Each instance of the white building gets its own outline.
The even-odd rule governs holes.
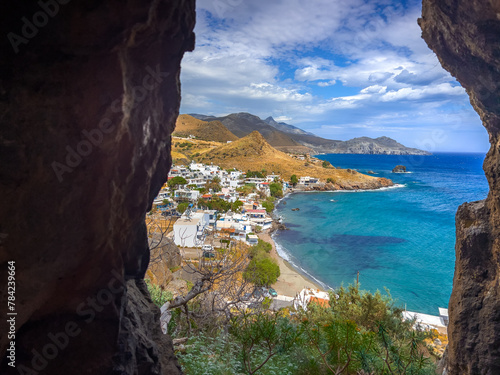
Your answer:
[[[438,316],[408,311],[403,311],[403,320],[411,320],[415,319],[415,328],[421,328],[426,330],[437,329],[445,329],[448,324],[448,309],[439,308],[440,315]]]
[[[256,235],[248,235],[247,238],[248,236],[247,240],[248,244],[254,246],[252,245],[257,245],[258,243],[258,236]]]
[[[328,307],[330,298],[329,294],[326,292],[309,288],[304,288],[301,292],[297,294],[293,301],[293,306],[297,311],[299,307],[306,311],[307,311],[307,306],[311,303],[316,303],[323,307]]]
[[[209,224],[210,218],[209,213],[200,211],[184,215],[176,221],[173,228],[174,230],[174,241],[177,246],[186,247],[200,247],[204,242],[206,234],[206,230]]]
[[[200,196],[200,192],[197,190],[178,189],[174,191],[174,199],[177,200],[182,200],[197,201]]]
[[[272,175],[267,175],[266,177],[266,181],[269,182],[274,182],[275,179],[280,180],[281,176],[280,175],[276,175],[274,174]]]
[[[153,204],[157,205],[161,205],[165,199],[169,199],[170,197],[170,195],[168,191],[162,191],[164,190],[160,191],[158,195],[153,202]]]
[[[300,177],[298,183],[298,184],[302,185],[307,186],[314,184],[317,184],[319,181],[319,179],[317,178],[306,176],[304,177]]]

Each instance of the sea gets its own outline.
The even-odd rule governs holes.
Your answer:
[[[438,315],[438,307],[447,307],[452,288],[455,257],[455,215],[458,207],[463,203],[485,199],[488,193],[488,185],[482,169],[485,154],[467,153],[437,153],[427,156],[365,155],[341,154],[317,155],[321,159],[326,160],[336,167],[354,169],[362,173],[373,172],[375,177],[387,177],[397,184],[393,187],[370,191],[307,192],[288,195],[277,204],[274,215],[281,216],[287,229],[274,234],[278,252],[298,270],[327,288],[334,288],[355,283],[359,273],[360,288],[373,292],[378,290],[385,294],[389,292],[396,305],[411,311]],[[395,165],[405,165],[408,173],[391,173]]]

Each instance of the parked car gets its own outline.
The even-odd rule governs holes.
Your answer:
[[[261,290],[262,295],[267,298],[270,298],[271,296],[271,295],[266,287],[262,287]]]
[[[262,297],[263,295],[262,296],[262,291],[258,289],[255,289],[253,293],[253,297],[257,298],[257,299]]]
[[[209,244],[204,244],[202,247],[202,251],[204,251],[213,252],[214,250],[213,246]]]
[[[269,294],[273,297],[277,297],[277,293],[275,289],[271,288],[269,288]]]
[[[215,258],[215,253],[211,251],[204,251],[203,253],[203,257],[208,258]]]

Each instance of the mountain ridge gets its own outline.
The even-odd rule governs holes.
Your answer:
[[[220,117],[210,116],[198,114],[190,114],[195,118],[213,121],[219,121],[231,132],[235,135],[240,138],[245,136],[256,130],[275,148],[281,151],[295,153],[308,153],[319,154],[323,153],[342,154],[375,154],[398,155],[432,155],[429,152],[404,146],[395,140],[385,136],[382,136],[374,139],[369,137],[358,137],[346,141],[326,139],[305,131],[295,126],[281,122],[276,122],[271,116],[263,120],[257,116],[244,112],[239,112]]]

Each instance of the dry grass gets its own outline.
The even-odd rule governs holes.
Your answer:
[[[190,135],[203,140],[219,142],[235,141],[239,138],[231,132],[219,121],[212,121],[208,122],[197,119],[189,115],[183,114],[178,117],[176,123],[176,127],[174,135],[186,137]]]
[[[327,168],[322,167],[322,161],[314,158],[309,158],[306,160],[299,160],[283,152],[277,150],[271,146],[267,142],[258,132],[255,132],[234,142],[220,146],[199,156],[200,162],[217,164],[224,168],[236,168],[245,171],[261,171],[263,168],[269,174],[278,174],[288,181],[293,173],[298,177],[309,176],[319,178],[325,182],[328,178],[333,179],[335,184],[346,187],[346,185],[363,187],[364,185],[377,184],[381,181],[378,178],[343,169]]]

